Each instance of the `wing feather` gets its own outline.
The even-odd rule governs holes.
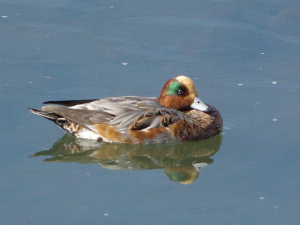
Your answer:
[[[157,102],[157,98],[153,98],[129,96],[113,98],[104,98],[82,104],[69,107],[65,107],[53,105],[50,105],[42,107],[43,111],[54,113],[89,129],[95,124],[107,124],[113,126],[118,132],[125,132],[129,129],[140,130],[144,130],[159,127],[166,127],[170,124],[176,123],[180,119],[186,120],[183,112],[173,109],[164,108]],[[65,105],[74,103],[58,101],[57,104]]]

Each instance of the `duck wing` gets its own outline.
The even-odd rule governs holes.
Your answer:
[[[75,123],[84,127],[88,128],[88,125],[92,125],[98,123],[103,123],[107,124],[108,123],[112,120],[114,116],[102,111],[89,110],[73,109],[66,107],[59,106],[53,105],[49,105],[47,106],[43,106],[41,111],[45,113],[44,114],[48,113],[49,114],[54,115],[61,120],[66,120],[71,121]]]
[[[46,112],[59,115],[64,118],[77,123],[80,125],[89,125],[98,123],[102,123],[107,124],[115,118],[114,125],[120,125],[121,128],[129,126],[129,124],[133,122],[138,115],[144,111],[161,107],[156,98],[152,97],[123,96],[125,97],[111,97],[99,99],[81,100],[57,101],[48,101],[43,104],[53,104],[66,106],[68,107],[63,107],[52,105],[42,107],[42,110]]]
[[[84,104],[76,105],[75,105],[69,108],[78,109],[99,110],[108,112],[114,115],[118,115],[124,112],[132,111],[137,110],[149,110],[149,109],[162,107],[158,102],[157,98],[153,97],[148,97],[128,96],[125,96],[121,97],[112,97],[104,98],[89,102]]]
[[[113,118],[109,123],[109,125],[113,126],[116,130],[120,132],[124,132],[129,129],[134,130],[143,130],[160,127],[167,127],[171,124],[176,123],[180,119],[186,120],[184,113],[180,111],[174,109],[170,109],[162,107],[158,108],[153,108],[149,110],[138,110],[124,113]]]
[[[119,132],[124,133],[129,129],[136,130],[141,130],[159,127],[166,127],[170,124],[177,122],[180,119],[184,119],[184,113],[174,109],[163,108],[158,102],[157,98],[128,96],[114,98],[114,97],[100,99],[82,104],[69,107],[63,107],[54,105],[50,105],[42,107],[42,111],[59,116],[62,118],[75,123],[86,128],[93,130],[93,125],[98,124],[103,124],[110,125]],[[50,103],[65,104],[74,104],[63,101],[56,102],[52,102]],[[73,100],[68,102],[74,102]]]

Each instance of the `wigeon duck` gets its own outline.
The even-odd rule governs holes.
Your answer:
[[[78,138],[89,139],[100,141],[136,144],[165,143],[203,140],[217,135],[221,132],[223,123],[222,118],[218,110],[214,107],[204,103],[200,100],[195,86],[192,80],[188,77],[181,75],[167,81],[163,87],[159,98],[153,97],[139,97],[135,96],[111,97],[99,99],[85,100],[57,101],[52,101],[44,102],[44,104],[58,104],[54,105],[43,106],[41,110],[35,109],[30,109],[31,112],[38,115],[46,118],[54,122],[70,134]]]

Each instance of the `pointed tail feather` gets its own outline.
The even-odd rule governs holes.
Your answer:
[[[29,109],[31,113],[41,116],[54,122],[56,122],[57,119],[62,118],[62,117],[54,113],[49,112],[42,110],[40,110],[31,108]]]

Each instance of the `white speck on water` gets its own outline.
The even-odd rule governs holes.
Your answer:
[[[256,103],[259,104],[259,102]]]
[[[111,8],[114,8],[112,5]]]
[[[29,82],[29,84],[32,84],[32,82]]]
[[[193,78],[196,80],[198,78]]]
[[[259,69],[262,70],[262,68]]]
[[[40,76],[40,77],[48,79],[56,79],[54,77],[44,76]]]
[[[81,207],[82,211],[84,208],[85,207]]]
[[[123,62],[122,65],[126,66],[128,63],[127,62]]]
[[[9,86],[8,85],[6,82],[5,86]]]
[[[2,18],[7,18],[9,16],[2,16]]]
[[[18,13],[15,15],[19,16],[19,13]]]
[[[258,199],[263,200],[265,199],[265,197],[261,197]]]
[[[262,52],[261,55],[264,55],[266,53]]]
[[[272,84],[277,84],[277,81],[272,81]]]
[[[273,119],[271,120],[275,122],[278,120],[275,118]]]
[[[240,83],[239,82],[238,86],[242,86],[244,84]]]
[[[109,216],[109,213],[104,213],[104,216]]]
[[[87,176],[91,175],[89,174],[91,173],[86,173]]]

